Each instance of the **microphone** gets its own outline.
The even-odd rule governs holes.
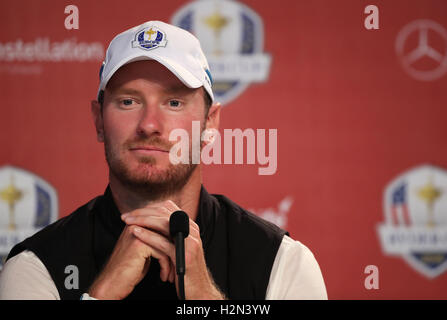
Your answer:
[[[178,276],[179,292],[180,296],[180,300],[185,300],[184,280],[185,268],[185,255],[184,240],[189,234],[189,218],[187,214],[183,211],[176,211],[171,214],[169,222],[170,235],[174,240],[175,244],[176,258],[176,272]]]

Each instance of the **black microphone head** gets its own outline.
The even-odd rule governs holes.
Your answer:
[[[171,237],[173,237],[178,233],[182,233],[184,238],[186,238],[189,234],[189,218],[187,214],[183,211],[176,211],[171,214],[169,222],[170,233]]]

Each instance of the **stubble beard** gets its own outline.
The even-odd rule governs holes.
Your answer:
[[[117,152],[113,150],[112,145],[105,134],[104,144],[106,160],[108,164],[110,172],[123,186],[133,192],[141,195],[150,200],[159,200],[166,199],[170,196],[179,192],[186,185],[198,164],[192,164],[192,160],[187,164],[180,163],[175,165],[170,162],[167,168],[163,170],[156,168],[157,163],[157,159],[152,156],[139,157],[137,167],[134,171],[130,167],[120,155],[120,151],[128,152],[129,146],[137,144],[146,145],[159,146],[169,150],[171,146],[169,143],[162,141],[159,137],[139,138],[125,143]]]

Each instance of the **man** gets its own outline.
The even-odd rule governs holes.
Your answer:
[[[110,44],[101,70],[98,100],[91,105],[98,141],[104,142],[106,158],[109,166],[109,184],[103,196],[98,197],[14,247],[11,251],[0,277],[0,299],[176,299],[178,295],[178,280],[175,271],[175,247],[169,235],[169,219],[172,212],[183,209],[189,216],[190,235],[185,239],[186,271],[184,281],[186,299],[327,299],[326,290],[318,264],[310,251],[299,242],[291,239],[284,230],[246,211],[224,196],[208,194],[202,184],[201,166],[193,164],[172,164],[168,153],[175,142],[169,140],[169,133],[178,128],[185,129],[191,138],[192,121],[200,121],[202,130],[216,130],[219,125],[220,105],[215,103],[211,86],[212,82],[208,64],[197,39],[187,31],[158,21],[151,21],[126,31],[115,37]]]

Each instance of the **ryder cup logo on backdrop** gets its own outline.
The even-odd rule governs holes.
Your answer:
[[[267,80],[269,72],[271,59],[270,55],[263,53],[264,34],[262,21],[258,14],[246,6],[236,1],[222,0],[198,0],[186,5],[177,11],[172,19],[172,24],[176,25],[193,33],[200,41],[204,52],[208,60],[213,78],[213,91],[217,100],[222,104],[226,104],[233,100],[239,95],[253,82],[263,82]]]
[[[28,237],[47,225],[55,221],[58,216],[58,203],[56,190],[41,178],[31,173],[21,169],[10,166],[4,166],[0,168],[0,270],[9,252],[14,245]]]
[[[159,47],[165,47],[167,42],[166,38],[165,33],[155,26],[151,26],[137,32],[135,39],[132,43],[133,48],[139,47],[146,50],[150,50]]]
[[[424,165],[405,172],[392,181],[385,189],[383,202],[384,208],[385,222],[378,226],[378,232],[384,253],[391,255],[401,256],[412,267],[427,277],[434,278],[447,270],[447,171],[440,168],[428,165]]]

